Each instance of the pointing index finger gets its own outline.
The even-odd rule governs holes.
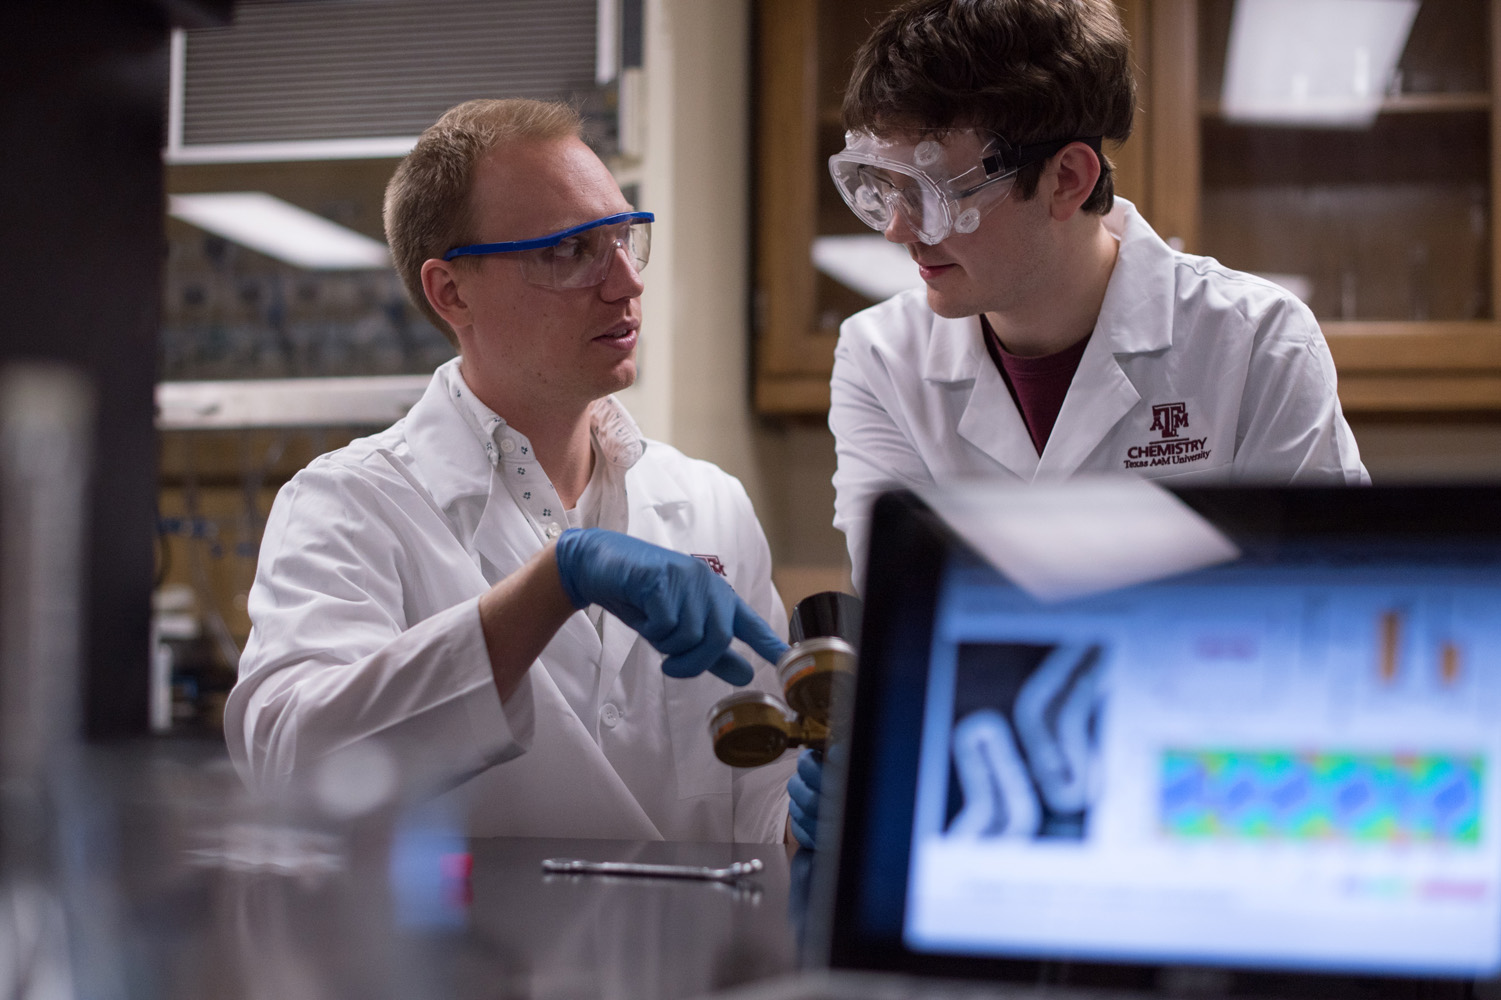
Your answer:
[[[745,642],[762,658],[773,664],[786,652],[789,647],[762,618],[737,595],[733,627],[734,635]]]

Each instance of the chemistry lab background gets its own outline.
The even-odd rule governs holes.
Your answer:
[[[823,164],[843,143],[838,106],[852,51],[891,0],[239,0],[227,21],[173,32],[166,127],[166,249],[156,364],[157,497],[154,535],[149,726],[160,731],[213,733],[249,626],[245,607],[265,518],[276,489],[314,456],[397,419],[451,349],[406,300],[380,244],[382,187],[415,135],[448,106],[477,95],[567,98],[584,108],[600,150],[637,207],[655,212],[638,381],[622,397],[646,434],[721,465],[743,481],[767,530],[783,599],[850,586],[843,538],[832,528],[834,444],[825,422],[833,347],[842,318],[919,280],[905,253],[862,227],[840,204]],[[1117,152],[1118,188],[1174,244],[1286,284],[1320,317],[1339,371],[1342,402],[1375,482],[1501,480],[1501,324],[1497,313],[1501,132],[1501,0],[1122,0],[1142,84],[1136,137]],[[279,245],[261,226],[299,236]]]

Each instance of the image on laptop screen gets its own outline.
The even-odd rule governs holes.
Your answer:
[[[1133,581],[1131,558],[1083,560],[1074,582],[1030,576],[1023,552],[1009,574],[971,553],[946,559],[940,572],[924,680],[901,940],[914,953],[1459,977],[1495,975],[1501,968],[1501,572],[1498,547],[1439,537],[1386,544],[1355,531],[1232,538],[1168,494],[1158,491],[1196,529],[1220,537],[1221,550]],[[960,534],[999,530],[989,516],[968,527],[959,515]],[[1033,526],[1025,534],[1046,550],[1048,533]]]

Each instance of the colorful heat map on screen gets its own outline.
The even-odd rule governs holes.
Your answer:
[[[1264,752],[1237,750],[1174,750],[1162,754],[1160,813],[1163,832],[1177,838],[1310,841],[1335,840],[1390,844],[1409,843],[1477,845],[1481,838],[1483,757],[1439,754],[1372,754],[1337,752]]]

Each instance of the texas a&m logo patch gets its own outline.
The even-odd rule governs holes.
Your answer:
[[[1190,436],[1196,418],[1191,411],[1190,400],[1152,404],[1151,417],[1145,441],[1127,447],[1124,463],[1125,469],[1139,469],[1166,466],[1180,466],[1209,459],[1211,450],[1208,446],[1208,436],[1197,438]]]
[[[1153,419],[1149,430],[1160,430],[1163,439],[1177,438],[1179,429],[1189,425],[1189,421],[1186,403],[1182,402],[1153,405],[1152,409]]]
[[[703,561],[717,574],[722,577],[727,577],[726,569],[722,560],[718,555],[710,554],[689,553],[692,557]]]

